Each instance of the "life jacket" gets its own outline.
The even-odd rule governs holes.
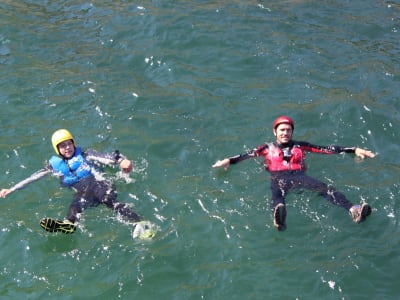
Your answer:
[[[305,154],[300,148],[295,145],[288,149],[289,152],[286,158],[282,149],[276,145],[272,143],[270,143],[263,153],[264,158],[264,162],[267,169],[272,172],[276,171],[295,170],[301,170],[306,171],[305,158]]]
[[[70,159],[66,160],[58,156],[52,156],[49,161],[50,164],[56,174],[60,176],[63,184],[70,186],[78,182],[82,179],[92,174],[92,168],[88,161],[83,157],[81,148],[76,146],[74,154]]]

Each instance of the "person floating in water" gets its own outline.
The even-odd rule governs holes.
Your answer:
[[[133,167],[132,162],[125,157],[117,150],[112,153],[103,154],[93,150],[83,150],[75,145],[75,141],[71,133],[65,129],[59,129],[52,134],[52,145],[57,155],[52,156],[46,166],[29,177],[8,189],[1,189],[0,196],[4,198],[9,194],[24,187],[48,174],[52,174],[60,178],[61,185],[73,189],[75,193],[65,220],[58,220],[51,218],[45,218],[41,220],[40,224],[43,229],[50,232],[54,232],[73,233],[76,229],[76,224],[79,220],[79,216],[87,208],[103,204],[117,213],[135,224],[134,237],[151,238],[155,233],[150,222],[142,221],[142,218],[132,210],[126,204],[117,201],[117,192],[114,185],[105,179],[98,179],[95,175],[97,166],[106,165],[114,165],[118,164],[124,173],[128,173],[132,171]]]
[[[262,144],[249,152],[217,161],[212,167],[216,168],[221,167],[227,170],[230,164],[235,164],[246,159],[263,156],[266,170],[270,172],[271,176],[271,186],[272,197],[271,206],[273,210],[273,217],[274,227],[280,230],[286,230],[286,208],[285,199],[289,190],[294,189],[306,189],[315,191],[330,202],[347,210],[355,224],[364,221],[371,213],[371,207],[366,203],[359,205],[353,205],[341,192],[319,180],[311,177],[306,174],[306,170],[305,157],[307,152],[327,154],[352,153],[361,158],[369,157],[372,158],[376,155],[370,151],[355,147],[327,146],[320,146],[301,141],[296,141],[292,140],[294,128],[294,122],[289,116],[280,116],[274,121],[273,128],[273,132],[276,138],[276,142]]]

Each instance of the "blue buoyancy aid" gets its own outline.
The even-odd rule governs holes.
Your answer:
[[[50,164],[56,174],[60,176],[63,184],[70,186],[78,182],[82,179],[92,174],[92,168],[88,161],[84,157],[82,154],[82,151],[80,147],[76,147],[73,157],[69,159],[65,160],[58,156],[52,156],[49,161]]]

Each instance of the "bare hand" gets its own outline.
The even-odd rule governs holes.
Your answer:
[[[9,189],[2,189],[0,192],[0,197],[5,198],[10,192],[11,194],[11,190]]]
[[[368,150],[365,150],[360,148],[356,148],[355,151],[355,155],[363,159],[366,157],[372,158],[375,157],[375,154],[372,152]]]
[[[131,161],[127,159],[123,159],[120,163],[120,167],[121,169],[124,173],[128,173],[132,171],[133,167],[133,165]]]
[[[228,170],[230,163],[230,162],[229,158],[226,158],[222,160],[219,160],[211,166],[214,168],[223,167],[224,167],[225,170]]]

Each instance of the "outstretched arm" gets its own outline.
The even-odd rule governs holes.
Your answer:
[[[8,189],[2,189],[0,192],[0,197],[4,198],[9,194],[17,190],[21,189],[32,182],[39,180],[41,178],[46,175],[51,173],[53,171],[52,170],[48,168],[44,168],[32,174],[32,175],[25,179],[19,182],[10,188]]]
[[[331,154],[348,153],[353,153],[357,156],[363,159],[366,157],[372,158],[375,157],[374,153],[368,150],[362,149],[357,147],[353,147],[331,146],[320,146],[308,143],[309,142],[294,142],[303,150],[315,153]]]
[[[86,159],[87,159],[91,161],[98,162],[105,165],[112,165],[119,164],[120,167],[123,172],[128,173],[132,171],[133,167],[133,163],[129,160],[117,150],[116,150],[112,153],[101,153],[94,150],[88,150],[84,152]]]
[[[268,148],[268,144],[263,144],[253,149],[246,153],[227,158],[222,159],[224,160],[219,160],[211,166],[214,168],[222,167],[226,170],[229,168],[230,164],[235,164],[239,162],[247,159],[250,158],[258,157],[264,150]]]

